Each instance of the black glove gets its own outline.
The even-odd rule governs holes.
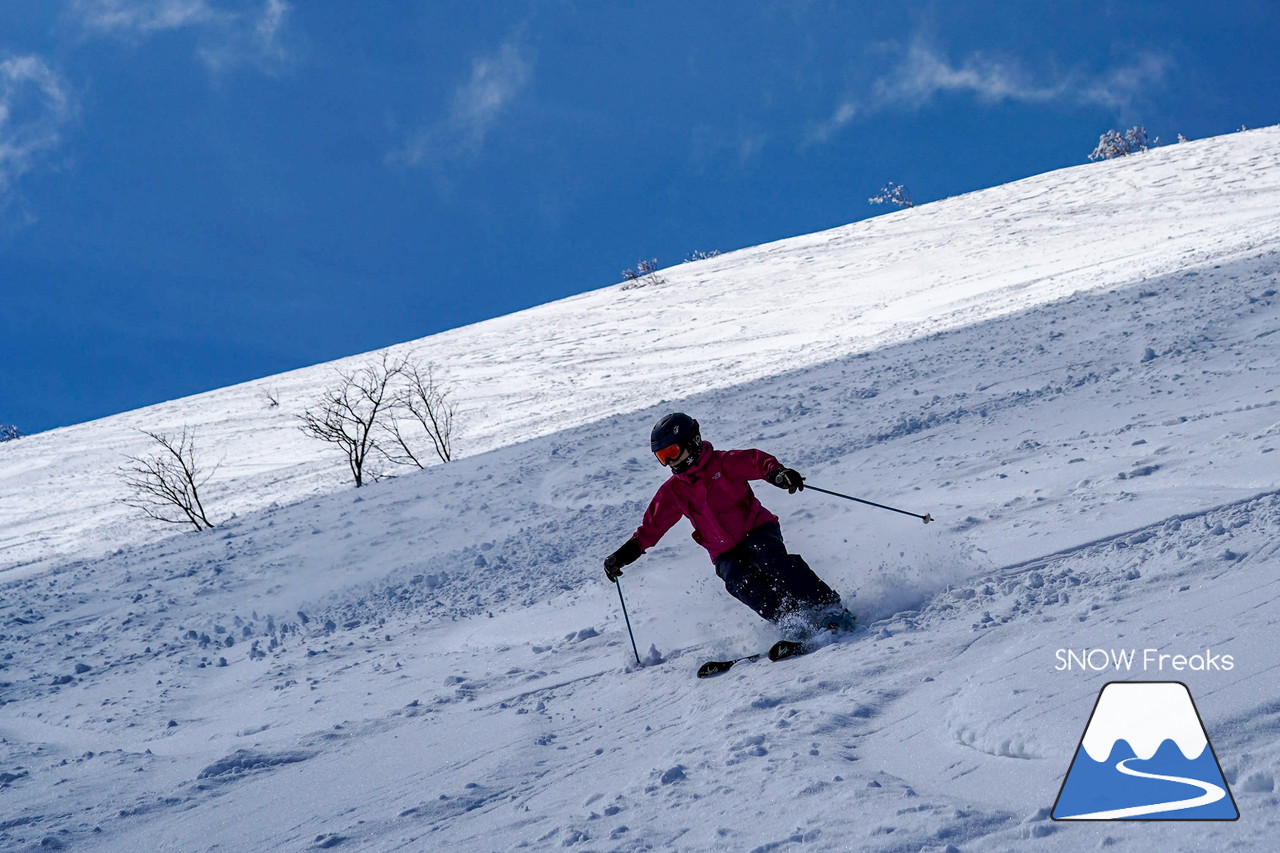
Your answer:
[[[617,578],[623,574],[622,568],[634,562],[642,555],[643,551],[637,541],[633,538],[627,541],[622,547],[604,559],[605,574],[610,581],[616,583]]]
[[[780,488],[787,489],[791,495],[804,488],[803,479],[799,473],[790,468],[780,467],[769,473],[766,478],[769,483]]]

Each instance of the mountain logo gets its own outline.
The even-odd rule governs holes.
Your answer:
[[[1053,820],[1237,820],[1239,813],[1187,686],[1180,682],[1112,682],[1103,686],[1051,813]]]

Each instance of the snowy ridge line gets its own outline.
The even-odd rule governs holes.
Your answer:
[[[1162,528],[1170,523],[1190,521],[1219,512],[1223,512],[1242,507],[1269,498],[1280,498],[1280,490],[1269,490],[1238,500],[1188,513],[1171,516],[1137,528],[1102,537],[1044,555],[1005,566],[991,571],[997,577],[1011,577],[1032,569],[1042,568],[1058,560],[1075,555],[1090,548]]]
[[[1220,262],[1273,246],[1277,226],[1272,212],[1280,184],[1273,168],[1280,128],[1155,150],[1125,163],[1083,165],[814,234],[746,249],[699,264],[674,267],[661,291],[621,291],[613,286],[387,349],[445,365],[470,424],[458,458],[542,436],[548,422],[583,424],[595,420],[585,413],[634,411],[653,399],[656,386],[677,400],[719,385],[726,376],[749,382],[853,352],[863,353],[988,320],[999,322],[1019,308]],[[146,452],[146,440],[128,427],[173,431],[183,424],[200,430],[203,447],[234,450],[210,487],[223,488],[224,517],[341,489],[342,474],[296,430],[291,418],[338,369],[358,366],[368,353],[292,371],[4,444],[8,470],[0,474],[1,570],[35,573],[57,560],[108,554],[123,543],[160,537],[111,502],[117,488],[111,472],[122,455]],[[699,318],[698,335],[653,319],[648,308],[654,293],[686,306]],[[1138,208],[1158,212],[1139,229],[1113,229],[1104,214]],[[673,377],[665,366],[696,346],[700,359]],[[259,398],[266,387],[282,394],[283,406],[266,413]]]
[[[995,322],[1013,333],[1031,335],[1048,323],[1066,322],[1080,310],[1116,302],[1140,305],[1149,297],[1168,290],[1185,287],[1188,277],[1216,286],[1245,275],[1262,285],[1276,274],[1276,248],[1262,253],[1230,259],[1215,257],[1146,278],[1120,283],[1104,289],[1076,292],[973,325],[932,331],[908,342],[890,342],[876,349],[845,353],[810,367],[778,373],[769,383],[774,386],[804,384],[807,377],[825,372],[854,373],[864,384],[834,398],[845,406],[864,405],[877,417],[862,421],[865,433],[844,435],[837,444],[807,446],[794,461],[809,467],[828,464],[888,442],[929,440],[940,427],[956,428],[966,419],[991,417],[1073,393],[1083,385],[1110,385],[1113,347],[1107,345],[1105,356],[1093,350],[1088,358],[1038,365],[1038,369],[968,387],[956,386],[951,392],[911,405],[884,405],[884,393],[891,398],[896,386],[932,381],[946,372],[939,357],[948,347],[961,349],[966,357],[980,360],[985,331]],[[1164,341],[1155,357],[1165,357],[1182,345],[1198,358],[1217,346],[1217,338],[1191,341]],[[810,416],[831,406],[810,388],[811,395],[801,399],[791,417]],[[690,398],[718,404],[737,388],[749,388],[759,383],[749,382]],[[821,415],[831,420],[824,428],[844,427],[850,416],[844,408]],[[763,422],[773,433],[782,434],[788,426],[786,416]],[[1278,400],[1223,409],[1231,413],[1280,405]],[[1185,421],[1199,421],[1222,414],[1218,410],[1189,413]],[[1195,325],[1195,331],[1207,336],[1210,328]],[[1139,420],[1127,428],[1154,426]],[[1034,377],[1040,384],[1021,384]]]

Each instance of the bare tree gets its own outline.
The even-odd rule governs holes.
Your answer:
[[[199,492],[218,467],[202,476],[196,453],[194,435],[184,426],[181,435],[175,439],[165,434],[142,431],[160,447],[150,456],[127,457],[130,464],[119,469],[123,480],[131,494],[121,502],[142,511],[153,520],[175,524],[192,524],[198,531],[214,527],[206,514]]]
[[[452,434],[456,408],[447,391],[435,379],[433,365],[422,367],[406,359],[401,375],[405,383],[397,395],[397,416],[388,419],[387,428],[397,449],[392,461],[415,465],[420,469],[426,468],[420,457],[424,454],[414,449],[413,443],[406,436],[400,413],[404,414],[422,428],[430,440],[435,454],[442,463],[452,459]]]
[[[913,203],[906,187],[891,181],[885,184],[877,195],[868,198],[868,204],[883,204],[888,203],[907,208],[912,207]]]
[[[640,260],[634,269],[625,269],[620,273],[624,281],[623,289],[632,289],[652,285],[657,285],[665,283],[665,278],[658,273],[657,258],[653,258],[646,260]]]
[[[407,361],[394,359],[386,351],[353,371],[339,372],[339,383],[325,390],[317,405],[300,415],[302,431],[313,438],[336,445],[345,455],[356,486],[361,487],[367,478],[376,481],[381,474],[372,464],[380,457],[389,458],[380,441],[387,421],[393,418],[396,401],[395,383],[404,375]]]
[[[1101,135],[1098,145],[1089,156],[1090,161],[1116,159],[1133,153],[1144,152],[1159,145],[1159,138],[1151,140],[1144,126],[1135,126],[1122,134],[1114,130],[1110,130]]]
[[[684,260],[685,263],[689,263],[714,258],[722,253],[718,250],[713,249],[708,251],[702,250],[696,250],[692,252]]]

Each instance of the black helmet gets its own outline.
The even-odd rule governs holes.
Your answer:
[[[658,421],[651,433],[651,450],[665,466],[673,458],[677,458],[685,450],[689,450],[690,458],[673,470],[677,473],[685,469],[696,460],[702,445],[698,421],[685,414],[677,412],[667,415]],[[678,447],[678,452],[672,449]]]

